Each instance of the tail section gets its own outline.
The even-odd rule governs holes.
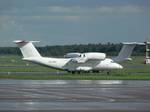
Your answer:
[[[132,52],[136,45],[144,45],[144,43],[130,42],[132,43],[123,43],[123,46],[117,57],[116,56],[113,60],[116,62],[119,62],[127,60],[131,60],[130,55],[131,57]]]
[[[41,56],[35,47],[35,46],[31,43],[36,42],[38,41],[25,41],[21,40],[17,40],[13,42],[17,44],[17,45],[20,49],[22,53],[24,58],[35,57],[41,57]]]

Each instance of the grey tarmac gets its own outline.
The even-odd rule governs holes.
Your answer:
[[[56,112],[150,112],[150,81],[135,81],[129,80],[131,81],[113,80],[94,80],[96,81],[88,80],[0,80],[0,112]]]

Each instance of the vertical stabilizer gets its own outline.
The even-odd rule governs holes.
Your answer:
[[[127,60],[131,60],[130,56],[131,56],[132,53],[134,48],[135,48],[136,45],[145,45],[143,43],[131,42],[129,43],[123,43],[123,46],[117,57],[116,57],[112,59],[116,62],[119,62]]]
[[[38,41],[25,41],[21,40],[17,40],[13,42],[17,44],[17,45],[20,49],[22,53],[24,58],[35,57],[41,57],[41,56],[35,47],[35,46],[31,43],[36,42]]]

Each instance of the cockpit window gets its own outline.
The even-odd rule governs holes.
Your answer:
[[[114,63],[114,61],[112,60],[109,62]]]

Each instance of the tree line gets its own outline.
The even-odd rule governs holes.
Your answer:
[[[96,44],[82,44],[66,45],[59,45],[51,46],[37,47],[38,51],[44,56],[62,56],[66,54],[66,53],[73,52],[78,52],[82,53],[87,52],[101,52],[105,53],[110,56],[113,56],[118,54],[122,46],[122,44],[120,43],[115,44],[113,43],[108,43],[110,42],[103,44],[102,43]],[[0,55],[21,55],[21,53],[18,47],[0,47]],[[145,46],[136,46],[134,50],[133,55],[142,56],[140,55],[145,55]]]

